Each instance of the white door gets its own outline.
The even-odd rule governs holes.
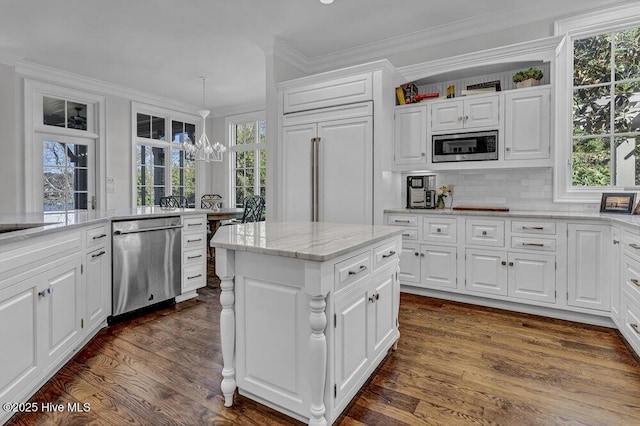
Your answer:
[[[394,163],[399,165],[410,164],[417,164],[426,163],[427,159],[427,111],[426,106],[418,106],[416,107],[410,107],[400,108],[395,111],[394,130]]]
[[[420,269],[421,265],[420,254],[420,244],[404,243],[403,241],[401,252],[399,258],[400,270],[399,277],[401,282],[418,283],[420,282]]]
[[[610,262],[609,241],[610,227],[605,225],[568,224],[568,305],[604,311],[610,311],[610,281],[611,277],[610,270]]]
[[[547,88],[521,92],[515,90],[505,94],[505,128],[504,143],[505,149],[504,156],[505,160],[545,159],[550,157],[550,126],[549,121],[550,113],[549,104],[550,90]]]
[[[511,297],[544,302],[555,303],[556,297],[555,262],[555,256],[551,255],[528,254],[516,253],[508,253],[508,274],[509,296]]]
[[[502,295],[507,296],[507,258],[506,253],[481,250],[466,250],[466,289],[470,291],[491,294]]]
[[[499,124],[499,96],[484,96],[479,98],[470,98],[464,100],[464,128],[493,127],[497,127]]]
[[[373,224],[373,127],[372,116],[324,122],[318,123],[319,151],[318,166],[320,171],[319,178],[318,198],[319,208],[319,221],[325,222],[344,223]]]
[[[464,124],[463,119],[464,109],[462,100],[456,101],[445,101],[437,103],[433,103],[431,106],[431,129],[433,132],[451,130],[462,129]]]
[[[440,289],[443,288],[457,288],[457,248],[448,246],[421,245],[421,282],[424,287]]]
[[[283,164],[282,175],[283,179],[282,186],[282,214],[283,220],[296,221],[312,221],[312,144],[311,140],[317,136],[317,124],[305,124],[293,126],[284,127],[282,137],[282,156]]]
[[[42,166],[35,168],[35,182],[40,182],[42,189],[34,191],[34,205],[42,208],[44,212],[79,210],[91,210],[96,208],[95,202],[96,174],[95,139],[43,134],[37,133],[35,139],[34,160]]]

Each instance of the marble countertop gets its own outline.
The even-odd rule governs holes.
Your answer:
[[[223,226],[216,232],[211,241],[211,246],[239,251],[244,251],[317,261],[326,261],[347,253],[375,242],[401,233],[402,229],[391,226],[379,226],[318,222],[268,222],[261,222]]]
[[[80,211],[64,213],[33,213],[11,214],[0,214],[0,244],[23,240],[60,231],[107,221],[118,220],[139,219],[190,214],[204,214],[208,210],[172,208],[162,208],[155,206],[126,209],[118,209],[103,211]],[[5,232],[19,227],[26,227],[26,229]]]
[[[539,211],[513,210],[505,212],[499,211],[453,210],[449,208],[443,209],[418,209],[397,208],[393,209],[385,209],[384,212],[388,214],[400,213],[405,214],[431,215],[452,216],[482,216],[499,217],[522,218],[553,219],[573,220],[577,219],[582,220],[597,220],[615,224],[628,225],[640,227],[640,215],[623,214],[613,213],[585,212],[551,211]]]

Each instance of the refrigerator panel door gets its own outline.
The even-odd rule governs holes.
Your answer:
[[[294,221],[312,221],[312,140],[317,135],[317,124],[300,125],[283,127],[282,142],[282,162],[287,166],[282,168],[282,212],[283,220]]]
[[[373,224],[373,125],[372,116],[327,122],[318,123],[319,149],[319,220],[325,222]]]

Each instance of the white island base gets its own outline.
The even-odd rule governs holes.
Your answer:
[[[389,227],[311,223],[263,223],[229,226],[215,234],[212,244],[216,248],[216,272],[221,280],[221,306],[220,329],[224,367],[221,387],[226,406],[231,407],[236,386],[241,394],[297,419],[315,425],[332,424],[366,381],[399,338],[397,317],[399,305],[398,256],[401,241],[398,232]]]

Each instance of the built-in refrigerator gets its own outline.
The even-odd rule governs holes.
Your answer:
[[[282,216],[284,220],[317,221],[328,222],[373,224],[373,105],[371,101],[357,104],[289,114],[283,117],[281,162],[283,162],[282,180]]]

